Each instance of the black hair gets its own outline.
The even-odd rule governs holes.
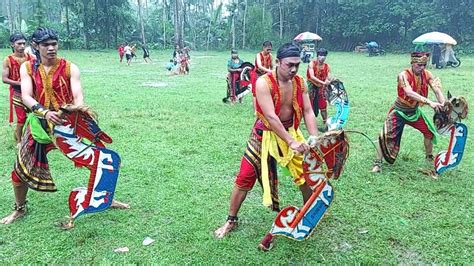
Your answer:
[[[40,27],[33,33],[32,37],[32,41],[38,44],[45,41],[50,39],[55,40],[59,40],[59,36],[57,32],[55,30],[47,28],[41,27]]]
[[[57,32],[55,30],[47,28],[42,27],[38,27],[34,33],[33,33],[31,38],[33,43],[39,44],[47,40],[54,40],[58,41],[59,40],[59,36]],[[37,49],[33,49],[34,53],[36,57],[36,61],[34,66],[34,70],[35,72],[38,68],[40,63],[41,63],[41,59],[39,51]]]
[[[264,47],[272,46],[272,42],[270,41],[264,41],[262,45]]]
[[[9,39],[11,44],[12,43],[13,43],[19,40],[23,40],[22,39],[26,41],[27,37],[26,39],[25,35],[19,32],[11,34]]]
[[[26,42],[26,38],[22,33],[18,32],[17,33],[12,33],[14,34],[10,35],[10,38],[9,39],[11,44],[14,44],[16,41],[21,40],[25,40]],[[14,52],[14,48],[12,46],[12,52]]]
[[[327,56],[328,52],[325,48],[320,48],[317,50],[317,54],[319,57],[319,55],[323,56]]]
[[[289,57],[300,57],[301,50],[299,46],[294,43],[285,43],[278,49],[277,54],[277,58],[280,59],[286,58]]]

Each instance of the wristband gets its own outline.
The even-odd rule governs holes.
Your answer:
[[[49,110],[47,109],[42,105],[38,103],[33,106],[32,105],[31,111],[32,109],[33,113],[39,116],[44,118]]]

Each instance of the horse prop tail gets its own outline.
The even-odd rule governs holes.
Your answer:
[[[305,154],[303,164],[303,175],[307,184],[309,185],[313,192],[301,209],[294,206],[289,206],[281,210],[278,214],[269,233],[264,238],[260,244],[260,248],[264,250],[269,250],[274,236],[283,236],[294,240],[301,241],[310,237],[319,223],[321,222],[334,197],[334,190],[329,180],[331,178],[337,179],[342,173],[344,164],[347,158],[349,145],[347,137],[343,130],[327,132],[318,137],[308,153]]]
[[[317,185],[308,201],[303,206],[301,209],[294,206],[290,206],[286,207],[279,212],[274,222],[270,231],[270,234],[274,236],[283,236],[294,240],[301,241],[310,237],[316,227],[321,221],[330,205],[334,197],[334,193],[332,185],[327,181],[322,181]]]
[[[75,163],[76,167],[87,167],[90,171],[90,175],[88,184],[86,188],[82,187],[71,190],[69,197],[69,205],[71,221],[83,214],[99,212],[107,209],[112,203],[119,173],[120,163],[120,158],[118,154],[112,150],[106,149],[102,141],[111,143],[112,139],[99,128],[96,122],[88,112],[84,112],[84,108],[67,106],[70,109],[63,109],[62,116],[65,121],[63,124],[54,127],[53,134],[55,138],[55,144],[65,155]]]
[[[450,135],[449,144],[447,150],[439,152],[435,157],[434,164],[435,173],[440,174],[449,169],[456,167],[460,162],[462,158],[467,140],[468,130],[466,126],[463,123],[459,122],[467,117],[469,108],[466,99],[462,96],[453,97],[448,90],[448,99],[444,103],[444,105],[441,111],[436,111],[433,117],[433,121],[437,131],[441,135]]]
[[[455,123],[447,130],[451,132],[449,144],[447,150],[439,152],[436,156],[434,161],[434,165],[436,174],[440,174],[448,169],[456,167],[460,162],[462,158],[467,139],[468,130],[465,124],[459,123]]]
[[[328,129],[329,131],[336,130],[341,130],[346,123],[349,115],[350,107],[349,101],[347,93],[343,84],[340,80],[337,79],[332,81],[329,85],[326,90],[326,98],[331,105],[335,105],[336,109],[336,113],[332,116],[328,118],[327,122]]]

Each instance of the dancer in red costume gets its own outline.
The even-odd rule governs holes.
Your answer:
[[[58,35],[54,30],[46,28],[38,28],[33,34],[32,39],[37,59],[32,60],[22,65],[20,71],[23,104],[33,112],[27,118],[14,168],[11,174],[15,200],[14,209],[12,213],[0,220],[4,224],[10,224],[26,214],[26,199],[28,188],[40,191],[52,192],[57,190],[51,176],[46,154],[55,147],[51,139],[53,125],[60,125],[64,122],[59,111],[62,106],[72,104],[79,106],[83,105],[83,94],[80,79],[80,73],[77,66],[64,59],[57,56],[58,46]],[[112,206],[119,208],[129,208],[128,204],[113,201]]]
[[[227,221],[214,233],[217,238],[223,238],[238,226],[237,214],[249,190],[253,188],[257,179],[263,187],[263,204],[279,212],[278,185],[276,166],[277,162],[288,169],[293,178],[294,183],[299,186],[305,202],[312,192],[302,175],[303,170],[302,166],[303,154],[309,150],[309,146],[305,141],[303,135],[299,129],[300,123],[303,119],[310,135],[314,136],[318,134],[314,115],[304,81],[297,73],[300,62],[300,48],[294,44],[286,43],[278,50],[276,71],[263,75],[256,83],[256,108],[257,118],[251,133],[240,167],[231,196]]]
[[[398,96],[393,106],[391,107],[385,120],[383,128],[379,135],[379,140],[377,148],[377,153],[372,172],[380,172],[382,168],[382,157],[389,163],[393,164],[397,157],[400,147],[404,126],[408,125],[416,129],[422,133],[424,137],[425,156],[427,160],[432,162],[434,158],[432,153],[433,145],[436,141],[436,130],[430,119],[428,119],[420,107],[424,105],[428,105],[436,111],[442,111],[445,100],[441,88],[441,82],[428,71],[425,68],[429,60],[429,53],[417,52],[411,53],[411,68],[403,70],[398,76]],[[433,101],[428,98],[428,88],[430,87],[435,95],[437,102]]]
[[[18,144],[20,142],[21,134],[28,110],[22,102],[21,95],[20,72],[20,68],[21,64],[34,58],[35,57],[25,52],[26,39],[24,35],[20,33],[15,33],[10,36],[10,43],[13,53],[5,58],[3,64],[2,81],[9,85],[10,94],[9,99],[10,105],[9,122],[13,123],[13,111],[15,112],[17,120],[15,134],[15,138]]]

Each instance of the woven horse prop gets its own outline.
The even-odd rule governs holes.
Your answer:
[[[221,100],[225,103],[227,103],[230,101],[236,101],[242,99],[246,95],[251,92],[252,86],[251,80],[256,78],[252,76],[256,74],[252,70],[254,69],[254,65],[249,62],[245,62],[239,67],[243,70],[240,72],[230,72],[230,79],[227,80],[227,93],[226,97]]]
[[[332,117],[328,118],[327,122],[328,129],[329,131],[334,130],[341,130],[346,123],[349,115],[350,106],[348,97],[347,92],[343,84],[340,80],[336,79],[330,83],[325,92],[327,101],[332,105],[335,105],[336,109],[336,113]]]
[[[314,142],[308,144],[312,147],[309,152],[305,154],[303,164],[303,174],[306,182],[311,188],[313,192],[301,209],[294,206],[289,206],[281,210],[278,214],[269,233],[265,237],[260,244],[262,249],[267,250],[271,248],[271,243],[274,236],[283,236],[294,240],[301,241],[310,237],[316,227],[321,221],[330,205],[334,197],[334,190],[329,180],[330,178],[338,179],[343,170],[343,167],[348,155],[349,146],[347,136],[343,130],[328,132],[316,138]]]
[[[468,104],[464,97],[453,97],[448,91],[448,99],[444,104],[444,109],[440,112],[436,112],[433,118],[437,131],[441,135],[450,135],[450,141],[447,150],[442,151],[437,154],[434,161],[435,173],[439,174],[449,169],[457,166],[461,161],[467,139],[468,130],[465,124],[459,122],[467,117],[468,112]]]
[[[70,159],[74,162],[76,167],[87,167],[90,171],[90,175],[88,184],[86,188],[82,187],[74,189],[70,192],[69,199],[70,219],[69,223],[66,227],[73,227],[74,220],[82,214],[93,213],[105,210],[112,204],[120,166],[120,158],[117,153],[105,147],[104,143],[111,143],[112,139],[107,134],[101,130],[95,120],[96,115],[88,107],[80,106],[67,105],[59,109],[64,122],[60,125],[54,126],[53,133],[56,146]],[[86,140],[91,143],[86,143]]]

